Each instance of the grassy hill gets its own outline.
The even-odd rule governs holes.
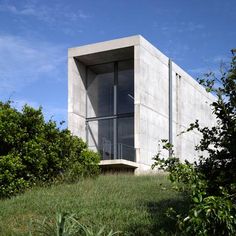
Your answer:
[[[168,207],[173,207],[182,211],[188,207],[186,200],[181,194],[174,191],[166,177],[162,175],[156,176],[109,175],[103,175],[95,179],[86,179],[74,184],[64,184],[45,188],[35,188],[22,195],[6,200],[0,201],[0,235],[28,235],[30,222],[35,219],[42,220],[46,217],[50,222],[54,217],[57,212],[75,213],[80,222],[91,227],[96,230],[104,226],[106,231],[122,231],[122,235],[160,235],[160,231],[163,227],[171,233],[175,226],[175,222],[165,217],[165,212]]]

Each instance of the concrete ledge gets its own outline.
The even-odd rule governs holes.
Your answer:
[[[143,36],[139,35],[135,35],[133,36],[117,39],[111,40],[103,42],[92,44],[82,46],[78,47],[70,48],[68,50],[68,57],[75,57],[90,54],[101,52],[128,47],[134,46],[140,44],[140,38]]]
[[[123,159],[116,159],[114,160],[101,160],[99,164],[102,167],[117,168],[121,168],[134,169],[138,168],[139,165],[137,163]]]

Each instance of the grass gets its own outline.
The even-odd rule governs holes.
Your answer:
[[[75,184],[63,184],[46,188],[34,188],[22,195],[9,199],[0,201],[0,235],[28,235],[29,225],[32,220],[42,220],[46,217],[51,221],[55,216],[59,212],[75,213],[80,223],[91,226],[95,231],[104,226],[107,233],[112,229],[114,231],[122,231],[122,235],[143,235],[159,235],[162,228],[168,231],[170,236],[175,225],[173,221],[164,216],[168,207],[172,207],[183,212],[188,206],[187,200],[181,194],[176,192],[172,189],[171,184],[164,175],[152,176],[114,175],[102,175],[95,179],[87,179]]]

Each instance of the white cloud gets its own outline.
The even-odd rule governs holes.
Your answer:
[[[221,73],[219,67],[218,67],[214,65],[210,66],[212,67],[202,66],[204,67],[194,68],[187,70],[189,74],[190,74],[195,78],[200,78],[204,77],[204,75],[211,73],[212,73],[217,77],[219,77]]]
[[[198,68],[193,68],[188,70],[188,72],[194,75],[199,75],[197,76],[202,75],[203,75],[210,72],[211,70],[209,68],[205,67],[200,67]]]
[[[1,4],[0,5],[0,11],[20,16],[24,16],[33,17],[37,19],[37,20],[44,21],[48,23],[57,23],[59,19],[65,22],[70,21],[76,21],[80,19],[87,19],[91,17],[90,15],[84,12],[80,9],[70,9],[67,5],[57,4],[52,5],[54,6],[38,4],[36,2],[32,1],[29,3],[22,4],[17,6],[9,3]]]
[[[200,77],[205,76],[203,75],[212,72],[216,77],[220,77],[223,72],[227,71],[230,63],[230,57],[225,55],[217,55],[212,57],[203,58],[203,63],[204,61],[205,66],[194,68],[188,70],[189,72],[190,73],[196,77]]]
[[[212,62],[218,65],[221,65],[223,62],[223,64],[225,63],[229,63],[231,59],[230,56],[222,55],[216,55],[216,56],[209,58],[204,58],[204,61],[208,63],[209,62],[213,63]]]
[[[37,41],[28,41],[20,37],[9,35],[0,35],[0,91],[10,91],[8,92],[16,91],[33,82],[46,76],[50,76],[54,78],[60,78],[60,74],[64,74],[62,75],[65,76],[66,66],[66,49],[65,47]]]
[[[155,22],[154,26],[162,31],[162,33],[166,34],[181,33],[191,33],[196,31],[198,32],[204,29],[205,27],[203,24],[197,23],[190,21],[184,22],[184,21],[182,22],[170,22],[172,23],[167,22],[161,25],[160,25],[156,23]]]

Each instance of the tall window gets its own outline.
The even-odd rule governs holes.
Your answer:
[[[92,66],[88,68],[87,73],[87,93],[88,97],[87,102],[87,117],[93,117],[106,116],[113,115],[114,103],[114,67],[113,63],[108,63],[110,64],[105,64]]]
[[[133,60],[127,60],[111,63],[95,65],[87,67],[87,113],[86,121],[87,125],[87,139],[89,147],[100,152],[103,160],[112,159],[125,159],[133,161],[135,160],[134,142],[134,69]]]
[[[126,113],[130,113],[134,112],[134,72],[133,68],[134,68],[133,64],[133,60],[131,61],[123,61],[118,63],[118,93],[117,98],[118,104],[118,114]]]

